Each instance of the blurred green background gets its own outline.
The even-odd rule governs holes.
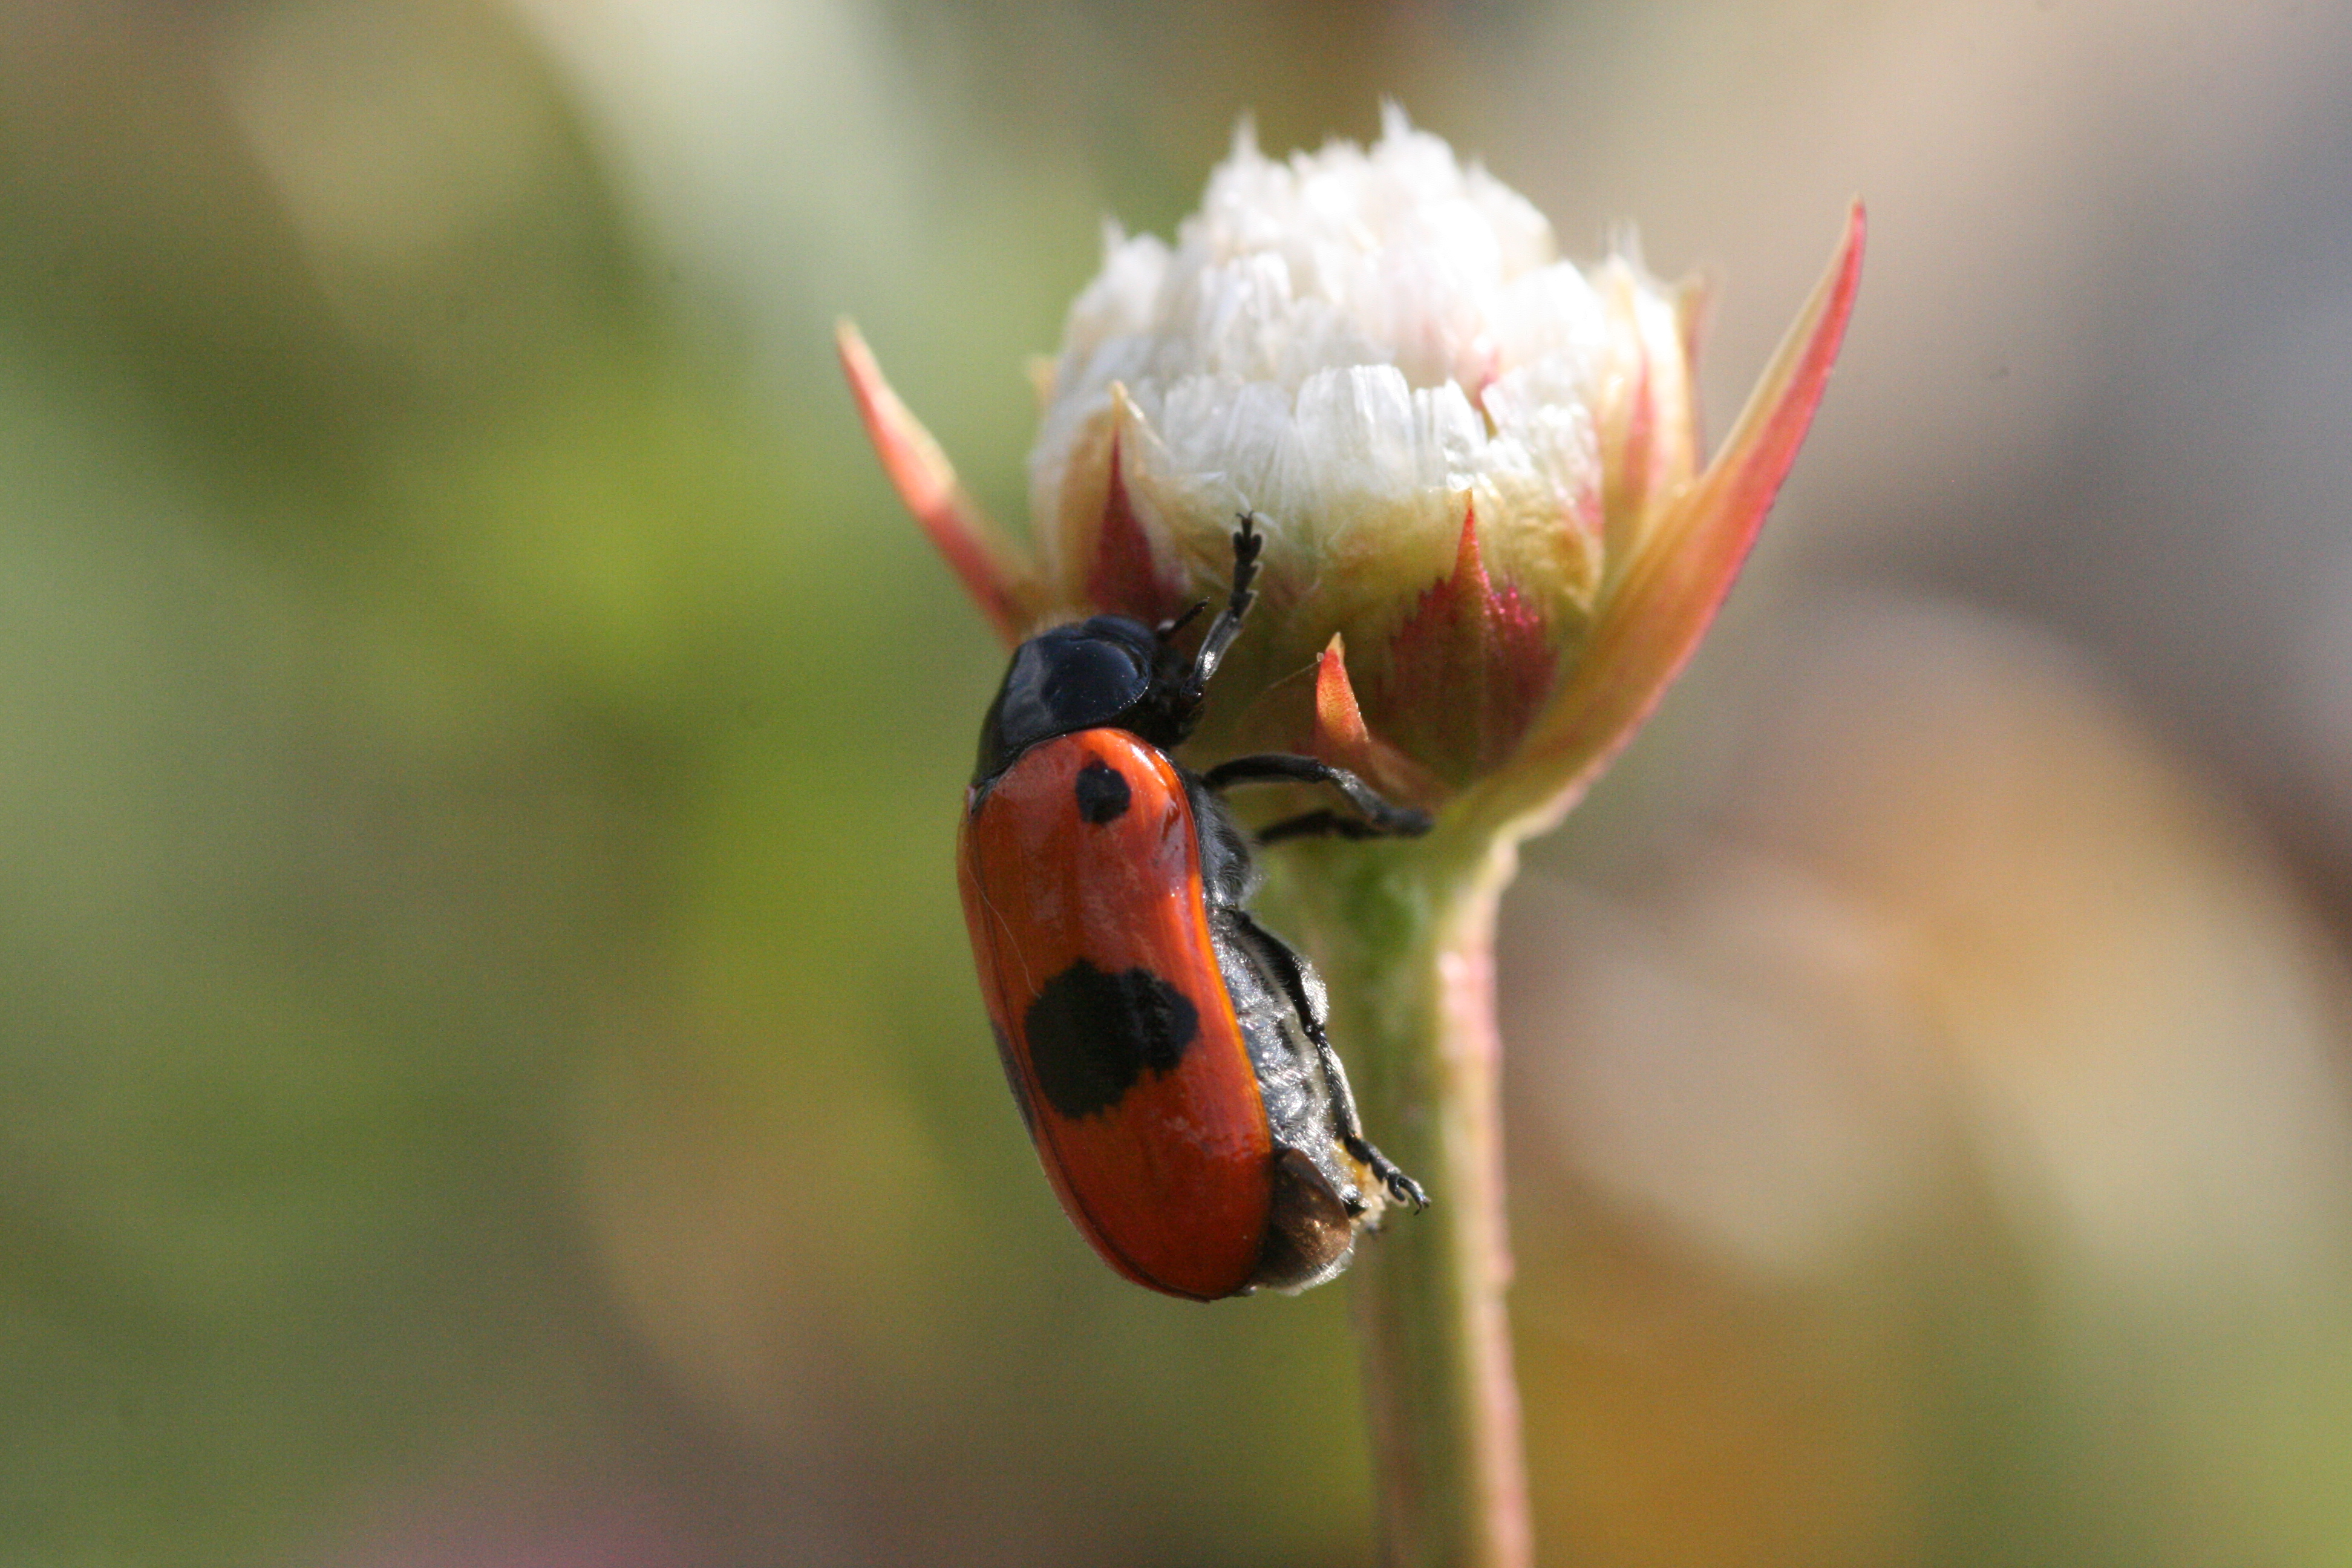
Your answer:
[[[1203,1309],[1146,1296],[1100,1268],[1054,1208],[989,1052],[950,882],[954,805],[1001,654],[882,486],[831,363],[830,322],[847,312],[1000,517],[1019,518],[1031,398],[1019,371],[1096,263],[1103,216],[1167,233],[1247,111],[1270,151],[1373,133],[1383,94],[1534,198],[1582,258],[1633,220],[1655,271],[1717,270],[1707,403],[1726,421],[1861,192],[1874,221],[1862,308],[1814,439],[1717,639],[1619,773],[1531,863],[1506,932],[1519,1337],[1545,1560],[1591,1564],[2338,1564],[2352,1560],[2352,528],[2351,20],[2334,5],[2197,4],[1390,5],[566,0],[22,1],[0,16],[0,1564],[1356,1563],[1371,1552],[1344,1289]]]

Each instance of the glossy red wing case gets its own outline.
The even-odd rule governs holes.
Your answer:
[[[1233,1294],[1253,1284],[1263,1257],[1273,1194],[1272,1142],[1252,1062],[1220,969],[1204,905],[1193,814],[1177,770],[1157,749],[1124,731],[1099,728],[1055,738],[1026,750],[965,812],[959,850],[960,886],[982,989],[1010,1079],[1046,1173],[1070,1217],[1113,1268],[1140,1284],[1203,1300]]]

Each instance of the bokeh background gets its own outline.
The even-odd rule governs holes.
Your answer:
[[[1204,1309],[1146,1296],[1099,1268],[1058,1215],[997,1080],[950,887],[953,807],[1001,654],[885,491],[830,363],[830,322],[849,312],[985,499],[1017,518],[1031,402],[1021,371],[1096,262],[1103,217],[1166,233],[1248,111],[1270,150],[1372,134],[1383,94],[1534,198],[1580,257],[1633,221],[1654,271],[1716,275],[1707,406],[1727,421],[1862,193],[1874,220],[1863,301],[1816,433],[1722,627],[1658,721],[1565,831],[1532,850],[1505,940],[1518,1327],[1545,1559],[1591,1565],[2344,1564],[2352,1552],[2352,15],[2275,0],[1813,0],[1790,5],[916,0],[20,0],[0,10],[0,1563],[47,1565],[1333,1564],[1369,1560],[1367,1479],[1341,1289]]]

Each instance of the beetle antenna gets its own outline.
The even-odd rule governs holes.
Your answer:
[[[1255,513],[1238,513],[1238,526],[1232,536],[1234,559],[1232,585],[1228,602],[1210,627],[1195,657],[1186,685],[1188,693],[1201,693],[1241,629],[1242,622],[1256,596],[1253,587],[1265,539],[1255,529]]]
[[[1202,600],[1193,603],[1180,615],[1161,623],[1156,630],[1156,637],[1163,643],[1171,640],[1207,607],[1207,601]]]

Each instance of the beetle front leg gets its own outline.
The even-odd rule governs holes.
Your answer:
[[[1207,770],[1202,778],[1209,789],[1220,792],[1235,784],[1278,783],[1327,784],[1339,791],[1360,816],[1350,818],[1326,808],[1280,820],[1256,835],[1261,844],[1300,837],[1330,836],[1357,839],[1383,837],[1417,837],[1429,831],[1433,820],[1427,812],[1391,804],[1354,773],[1308,756],[1287,753],[1264,753],[1235,758]]]

